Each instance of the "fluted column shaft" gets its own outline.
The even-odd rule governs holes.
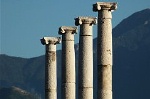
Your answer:
[[[41,39],[41,42],[44,46],[45,44],[45,51],[46,49],[45,54],[45,99],[57,99],[57,74],[56,70],[57,72],[56,59],[56,45],[58,42],[59,44],[61,40],[59,39],[61,38],[51,37],[43,37],[45,38]]]
[[[97,62],[98,68],[97,66],[98,74],[98,83],[97,81],[98,87],[98,98],[96,99],[112,99],[112,24],[111,20],[112,18],[111,11],[116,9],[116,3],[104,2],[99,2],[93,5],[93,11],[98,11],[98,29],[97,46]]]
[[[62,99],[76,99],[75,94],[75,88],[76,84],[75,81],[75,58],[74,43],[74,33],[76,33],[77,28],[75,27],[67,27],[63,26],[59,28],[59,34],[63,35],[62,36],[62,83],[61,87],[62,91],[61,90]]]
[[[78,87],[79,91],[78,89],[78,99],[93,99],[93,35],[92,37],[93,33],[93,24],[96,24],[96,18],[90,17],[79,17],[75,19],[75,25],[80,25],[80,30],[79,47],[79,56],[78,60],[79,58],[78,75],[78,85],[79,83]]]

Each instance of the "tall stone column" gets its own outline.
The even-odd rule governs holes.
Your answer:
[[[97,20],[96,18],[92,17],[79,17],[75,19],[75,24],[76,26],[80,25],[80,30],[79,47],[79,58],[78,75],[78,85],[79,83],[78,87],[79,91],[78,89],[78,99],[93,99],[93,35],[92,37],[93,33],[93,24],[96,24]]]
[[[96,99],[112,99],[112,21],[111,23],[112,16],[111,12],[117,8],[117,4],[116,3],[108,2],[97,2],[97,3],[93,5],[93,11],[98,11],[98,29],[97,46],[97,62],[98,68],[97,66],[98,78],[98,83],[97,81],[98,87],[98,98]]]
[[[56,70],[57,72],[56,59],[56,44],[60,43],[61,42],[61,38],[59,37],[45,37],[41,39],[41,42],[44,46],[45,44],[45,51],[46,49],[45,58],[45,99],[57,99],[57,74]]]
[[[59,28],[59,34],[63,35],[62,36],[62,86],[61,84],[62,88],[61,86],[62,91],[60,92],[62,92],[61,94],[62,99],[76,99],[75,94],[75,84],[76,86],[75,79],[75,58],[74,43],[74,35],[77,31],[77,27],[69,27],[63,26]]]

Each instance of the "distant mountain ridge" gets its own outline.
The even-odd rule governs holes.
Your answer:
[[[36,89],[36,91],[39,95],[41,92],[41,90],[44,90],[43,86],[40,85],[44,85],[44,56],[37,57],[28,59],[24,58],[10,56],[4,55],[0,55],[0,87],[7,87],[16,86],[25,89],[30,92],[31,91]]]
[[[114,91],[115,99],[146,99],[150,98],[149,94],[150,86],[148,83],[150,83],[150,76],[149,78],[150,72],[149,73],[150,67],[150,9],[147,9],[140,11],[133,14],[127,18],[123,20],[120,24],[113,29],[113,37],[114,57],[113,76]]]
[[[148,99],[150,98],[149,93],[150,87],[149,82],[150,84],[150,76],[149,78],[150,72],[149,73],[150,67],[150,9],[145,9],[143,10],[135,13],[125,19],[116,26],[113,30],[113,53],[114,51],[113,60],[114,58],[113,67],[113,98],[116,99]],[[24,89],[30,92],[33,90],[38,94],[42,95],[43,98],[44,96],[44,66],[45,61],[44,60],[44,56],[41,56],[33,58],[27,59],[25,58],[13,57],[5,55],[0,55],[0,87],[7,87],[16,86]],[[61,65],[61,50],[57,50],[57,57],[59,57],[57,61],[58,67],[58,80],[60,81]],[[96,48],[97,43],[96,45],[97,38],[95,38],[93,44],[94,42],[94,73],[96,70],[95,65],[96,61],[96,57],[97,53]],[[75,47],[76,55],[76,67],[78,63],[77,58],[78,60],[78,45],[77,43]],[[60,87],[60,82],[59,82],[58,86]]]
[[[4,99],[42,99],[40,97],[32,94],[26,91],[14,86],[13,86],[9,88],[0,88],[0,97]]]
[[[125,33],[131,30],[135,29],[139,26],[145,24],[150,21],[150,8],[146,8],[148,9],[145,9],[141,11],[134,13],[130,16],[126,18],[117,25],[113,30],[113,37],[117,37],[120,36]]]

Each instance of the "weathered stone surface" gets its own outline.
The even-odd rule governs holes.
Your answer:
[[[75,88],[76,87],[74,82],[72,83],[63,83],[62,86],[62,99],[76,99]],[[67,94],[70,93],[72,94]]]
[[[76,99],[75,94],[76,96],[76,90],[74,89],[76,89],[75,85],[76,87],[75,78],[75,58],[74,43],[74,35],[77,31],[77,27],[71,27],[63,26],[59,28],[59,34],[63,35],[62,36],[62,83],[61,87],[62,91],[61,90],[62,94],[62,99]]]
[[[98,90],[97,99],[112,99],[112,21],[111,23],[112,16],[111,12],[117,8],[117,3],[109,2],[98,2],[95,4],[93,4],[93,11],[98,11],[98,29],[97,46],[97,65],[98,79],[97,77],[98,83],[97,81],[98,86]]]
[[[75,25],[80,25],[80,30],[79,47],[79,58],[78,75],[78,82],[79,86],[78,84],[79,89],[78,92],[79,92],[78,95],[78,99],[93,99],[93,38],[92,36],[93,32],[92,28],[94,23],[95,25],[97,21],[97,19],[93,17],[92,17],[79,17],[75,19]]]
[[[59,37],[43,37],[45,38],[41,39],[41,43],[46,46],[45,61],[45,99],[57,99],[57,73],[56,70],[57,72],[56,60],[57,62],[56,57],[56,44],[59,44],[61,42],[61,38]]]
[[[91,87],[85,87],[80,89],[79,90],[83,93],[79,93],[78,96],[81,96],[77,99],[93,99],[93,87],[89,88]]]
[[[77,26],[83,24],[88,24],[92,25],[95,24],[93,25],[97,24],[97,18],[93,17],[86,17],[80,16],[82,17],[75,18],[75,25]]]
[[[112,10],[116,10],[117,8],[117,3],[113,2],[98,2],[95,4],[93,4],[93,11],[107,10],[111,11]]]
[[[44,37],[41,39],[41,43],[44,45],[51,44],[57,44],[61,43],[61,38],[59,37]]]

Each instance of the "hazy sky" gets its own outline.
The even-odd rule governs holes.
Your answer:
[[[118,2],[118,8],[117,10],[113,12],[113,27],[114,27],[125,18],[129,16],[135,12],[148,8],[150,8],[150,0],[1,0],[0,5],[0,14],[1,12],[0,21],[0,54],[5,54],[9,55],[14,56],[29,58],[39,56],[44,54],[45,52],[45,48],[40,42],[40,38],[44,37],[45,36],[61,36],[59,35],[58,34],[58,28],[61,26],[74,26],[74,18],[80,16],[92,16],[97,17],[97,12],[93,12],[92,9],[92,4],[94,4],[99,1],[101,2],[105,1],[108,2]],[[96,32],[97,26],[94,26],[94,38],[95,38],[97,34]],[[79,33],[75,35],[75,43],[79,42],[78,41],[78,37]],[[61,50],[61,44],[56,47]]]

